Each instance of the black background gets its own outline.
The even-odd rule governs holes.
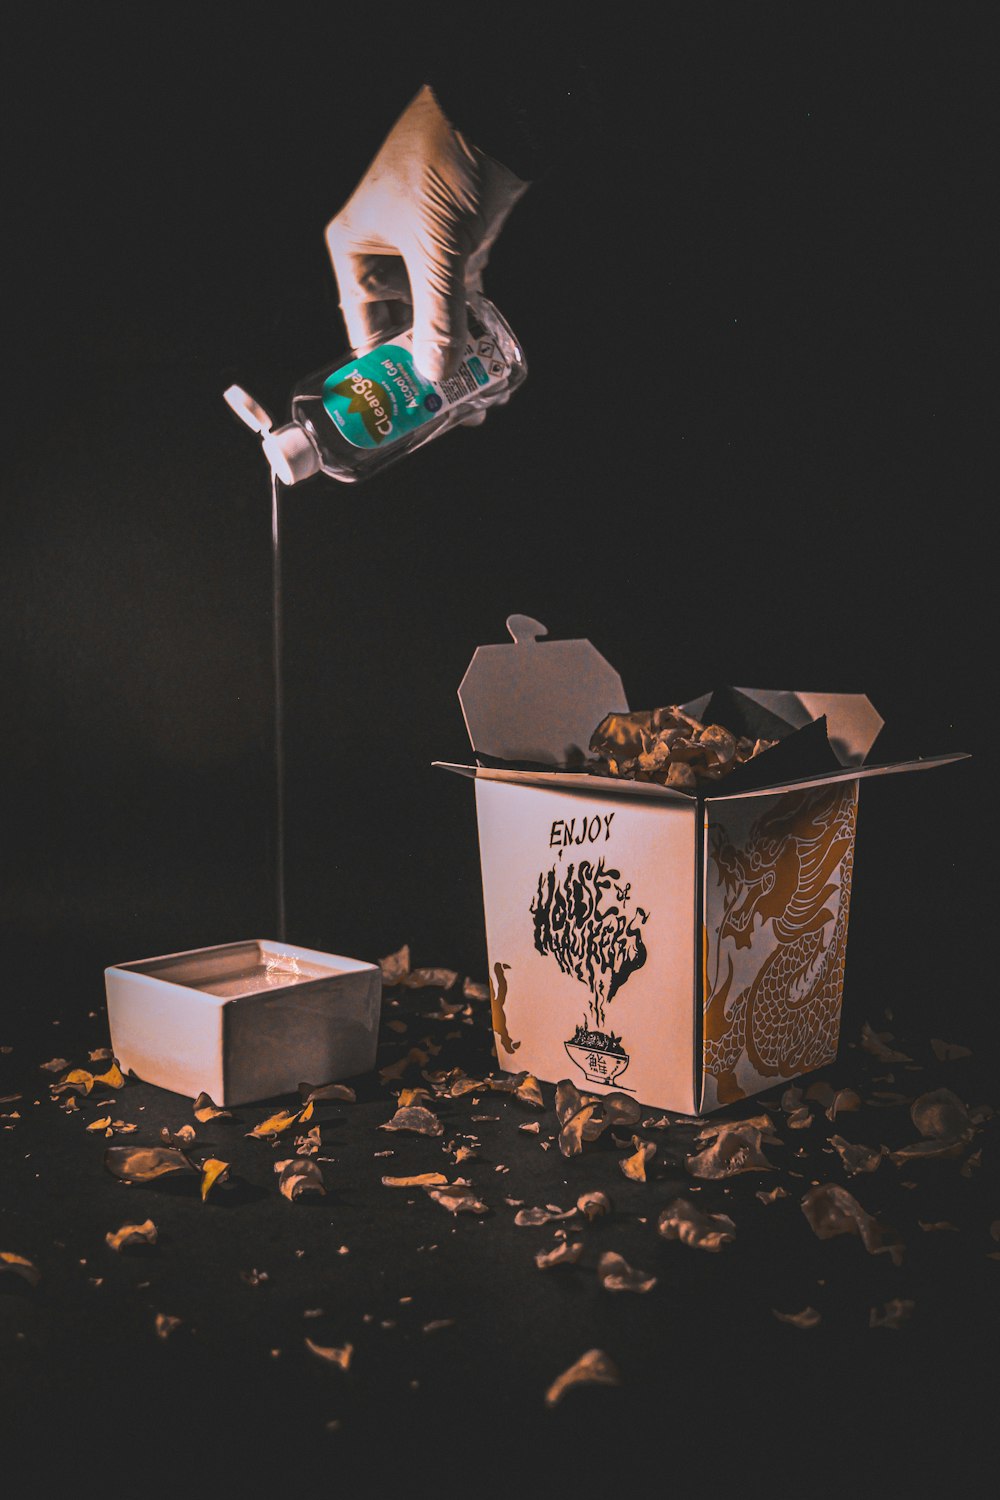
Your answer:
[[[454,432],[366,484],[346,488],[320,476],[285,494],[289,941],[370,959],[409,941],[416,961],[486,973],[472,790],[430,764],[468,756],[456,689],[476,645],[504,639],[508,613],[534,614],[558,637],[588,636],[619,670],[634,708],[682,700],[719,683],[867,692],[887,722],[874,759],[973,751],[964,764],[863,787],[845,1005],[852,1024],[879,1004],[982,1047],[996,1038],[987,947],[992,668],[984,650],[994,574],[983,519],[989,498],[987,352],[994,301],[987,6],[671,5],[598,16],[424,7],[406,18],[347,7],[110,6],[23,11],[5,62],[6,359],[3,592],[5,1032],[21,1045],[101,1004],[105,964],[274,931],[270,492],[257,442],[223,406],[222,389],[238,380],[279,417],[299,376],[335,360],[345,343],[322,233],[407,99],[443,60],[461,60],[490,90],[496,37],[516,38],[521,66],[544,74],[556,57],[579,56],[592,127],[516,208],[494,251],[485,286],[524,342],[530,373],[523,390],[480,429]]]

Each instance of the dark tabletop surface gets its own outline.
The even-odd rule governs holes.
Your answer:
[[[0,669],[4,687],[0,1032],[0,1252],[32,1261],[40,1280],[0,1270],[0,1465],[25,1473],[19,1492],[141,1496],[166,1479],[186,1494],[449,1492],[755,1490],[774,1495],[986,1494],[994,1447],[998,1282],[997,1021],[992,967],[995,770],[992,331],[989,6],[682,5],[623,11],[422,6],[398,21],[334,7],[162,7],[34,5],[5,31],[3,165],[9,228],[2,309],[7,367]],[[357,1102],[317,1104],[325,1197],[287,1201],[272,1170],[289,1145],[246,1136],[281,1099],[200,1125],[189,1101],[132,1080],[61,1108],[46,1061],[83,1066],[108,1042],[102,971],[110,964],[276,932],[269,489],[257,443],[220,399],[235,380],[283,417],[294,383],[341,352],[344,336],[322,235],[398,112],[435,67],[489,84],[512,56],[542,85],[572,60],[592,102],[591,132],[519,202],[492,253],[484,285],[524,342],[530,376],[509,405],[352,490],[317,477],[287,493],[284,510],[288,941],[373,961],[410,943],[414,961],[482,982],[488,971],[472,789],[430,763],[469,755],[455,690],[477,645],[503,640],[509,613],[535,616],[559,639],[589,638],[620,673],[633,708],[679,703],[724,684],[867,693],[885,720],[878,759],[973,752],[962,764],[862,787],[840,1058],[818,1080],[858,1090],[863,1108],[793,1130],[778,1086],[765,1094],[773,1170],[699,1184],[687,1170],[691,1130],[637,1126],[657,1146],[645,1184],[627,1180],[610,1130],[572,1159],[559,1153],[551,1080],[540,1111],[497,1090],[431,1101],[441,1137],[384,1133],[399,1089],[454,1066],[480,1078],[494,1066],[485,1004],[440,1020],[434,990],[387,992],[376,1072],[353,1082]],[[911,1101],[949,1088],[976,1117],[956,1156],[847,1175],[829,1136],[895,1149],[916,1138]],[[203,1203],[195,1176],[125,1187],[102,1164],[108,1147],[155,1143],[195,1123],[192,1157],[231,1163]],[[849,1235],[818,1240],[799,1205],[813,1181],[843,1185],[904,1243],[900,1264]],[[662,1239],[656,1219],[678,1193],[733,1218],[736,1238],[715,1254]],[[384,1188],[381,1177],[439,1170],[471,1179],[488,1212],[451,1214],[422,1191]],[[568,1210],[591,1188],[611,1197],[611,1215],[521,1228],[510,1200]],[[591,1347],[615,1362],[621,1384],[576,1387],[547,1407],[553,1380]],[[657,1280],[647,1293],[603,1289],[595,1267],[606,1249]],[[115,1253],[104,1236],[150,1217],[156,1246]],[[584,1247],[576,1265],[537,1267],[561,1227]],[[379,1074],[428,1036],[439,1050],[399,1080]],[[862,1046],[865,1023],[913,1061],[885,1062]],[[914,1304],[905,1327],[870,1326],[893,1300]],[[346,1371],[310,1352],[306,1340],[354,1352]],[[86,1126],[106,1116],[138,1128],[109,1137]],[[812,1329],[778,1319],[814,1308]],[[476,1136],[474,1159],[447,1150]]]

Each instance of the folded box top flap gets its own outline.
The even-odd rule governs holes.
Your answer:
[[[684,705],[685,710],[704,722],[717,722],[734,732],[752,737],[782,740],[789,734],[825,717],[829,745],[841,766],[862,765],[885,723],[866,695],[743,688],[721,688]]]
[[[529,616],[514,614],[506,622],[513,643],[486,645],[476,649],[458,691],[468,733],[475,755],[485,762],[569,767],[588,760],[591,734],[606,714],[630,712],[621,676],[588,640],[549,640],[546,626]],[[883,726],[883,720],[865,695],[730,687],[725,685],[684,705],[685,710],[704,723],[719,723],[737,735],[782,741],[823,720],[824,732],[814,731],[787,753],[802,761],[803,776],[836,766],[862,765]],[[766,769],[769,779],[783,779],[773,758]],[[756,783],[764,768],[756,766],[752,778]]]
[[[457,692],[470,739],[475,754],[497,761],[564,767],[581,763],[588,757],[590,737],[600,720],[609,712],[628,712],[628,703],[619,674],[588,640],[546,640],[547,628],[526,615],[511,615],[506,622],[513,642],[478,647]]]

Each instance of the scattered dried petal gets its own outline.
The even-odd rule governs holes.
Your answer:
[[[50,1091],[54,1098],[66,1092],[82,1093],[89,1096],[94,1084],[94,1077],[89,1071],[80,1069],[72,1069],[57,1083],[50,1085]]]
[[[958,1232],[958,1227],[949,1221],[944,1220],[927,1222],[918,1219],[918,1225],[921,1230],[925,1232],[939,1232],[943,1231]]]
[[[320,1126],[314,1126],[302,1136],[295,1138],[296,1155],[317,1155],[322,1144]]]
[[[463,983],[463,996],[468,1000],[486,1001],[490,999],[489,987],[486,983],[474,981],[466,977]]]
[[[540,1133],[540,1124],[536,1121],[531,1121],[520,1124],[517,1129],[521,1133],[528,1133],[536,1135]]]
[[[35,1265],[28,1259],[13,1252],[0,1252],[0,1273],[6,1272],[18,1275],[32,1287],[37,1286],[41,1278],[41,1274]]]
[[[194,1127],[185,1124],[175,1132],[171,1132],[168,1127],[162,1127],[160,1133],[161,1139],[165,1145],[181,1147],[189,1145],[195,1140],[196,1134]]]
[[[100,1084],[117,1090],[123,1087],[125,1083],[125,1078],[115,1061],[105,1073],[98,1075],[94,1075],[93,1081],[95,1085]]]
[[[911,1107],[911,1118],[919,1133],[926,1138],[945,1140],[970,1137],[973,1130],[973,1123],[964,1104],[951,1090],[944,1088],[926,1093],[915,1099]]]
[[[537,1251],[534,1258],[536,1265],[541,1269],[548,1269],[562,1265],[572,1265],[578,1262],[582,1253],[583,1245],[582,1241],[572,1241],[564,1240],[548,1251]]]
[[[868,1022],[863,1022],[861,1030],[861,1046],[867,1051],[881,1060],[909,1062],[913,1060],[909,1055],[895,1050],[887,1045],[887,1040],[891,1037],[891,1033],[876,1034]]]
[[[690,1247],[716,1252],[725,1244],[733,1241],[735,1237],[735,1226],[732,1220],[726,1215],[703,1212],[686,1199],[678,1198],[661,1211],[657,1223],[658,1232],[667,1240],[677,1240]]]
[[[471,1187],[466,1184],[457,1183],[449,1186],[425,1188],[427,1195],[434,1201],[452,1213],[467,1212],[482,1214],[488,1212],[488,1206],[479,1200]]]
[[[657,1278],[630,1266],[620,1254],[612,1251],[605,1251],[598,1261],[597,1274],[602,1287],[606,1290],[613,1292],[627,1291],[638,1293],[647,1293],[656,1285]]]
[[[155,1332],[159,1338],[165,1339],[180,1326],[183,1320],[176,1316],[160,1313],[155,1317]]]
[[[830,1144],[836,1149],[847,1172],[851,1176],[861,1173],[869,1173],[875,1171],[888,1151],[883,1144],[876,1148],[860,1143],[851,1143],[839,1135],[830,1136]]]
[[[937,1038],[931,1038],[930,1044],[938,1061],[950,1061],[973,1056],[971,1049],[962,1045],[949,1043]]]
[[[356,1093],[354,1089],[342,1083],[329,1083],[321,1085],[316,1085],[308,1083],[300,1083],[298,1087],[300,1096],[305,1105],[332,1100],[337,1100],[352,1103],[356,1102]]]
[[[517,1099],[533,1108],[541,1109],[545,1107],[538,1078],[527,1072],[518,1079],[514,1092]]]
[[[405,944],[395,952],[380,959],[379,964],[381,970],[383,984],[389,987],[396,985],[410,970],[411,954],[409,945]]]
[[[194,1102],[193,1111],[196,1119],[203,1123],[218,1117],[231,1117],[231,1111],[217,1107],[207,1093],[201,1091]]]
[[[862,1099],[853,1088],[846,1088],[837,1091],[825,1110],[827,1118],[834,1121],[838,1113],[854,1112],[862,1108]]]
[[[432,987],[447,990],[453,987],[459,977],[456,971],[440,967],[418,967],[400,976],[397,982],[405,988],[415,989]]]
[[[537,1227],[553,1221],[573,1217],[577,1211],[576,1207],[569,1210],[564,1211],[553,1205],[549,1205],[544,1208],[534,1207],[519,1210],[515,1217],[514,1222],[517,1227]]]
[[[611,1202],[607,1195],[601,1191],[597,1190],[579,1195],[575,1207],[590,1221],[611,1212]]]
[[[155,1245],[157,1241],[157,1229],[152,1219],[148,1219],[141,1224],[124,1224],[118,1231],[106,1233],[105,1238],[109,1247],[120,1253],[123,1249],[146,1245]]]
[[[643,1140],[638,1136],[632,1136],[632,1144],[635,1149],[633,1154],[619,1162],[620,1169],[624,1175],[634,1181],[643,1182],[647,1180],[646,1166],[656,1153],[657,1148],[655,1143]]]
[[[593,1119],[598,1108],[597,1104],[589,1104],[582,1107],[567,1119],[560,1131],[558,1141],[560,1151],[564,1157],[572,1157],[582,1152],[586,1128]]]
[[[305,1345],[312,1353],[325,1362],[344,1370],[349,1369],[353,1353],[353,1344],[347,1343],[343,1346],[322,1346],[307,1337],[304,1341]]]
[[[786,1198],[788,1194],[786,1189],[779,1185],[770,1190],[759,1190],[755,1194],[758,1200],[765,1204],[770,1204],[781,1198]]]
[[[114,1060],[114,1055],[111,1048],[107,1047],[102,1047],[88,1051],[88,1057],[91,1062],[109,1061]]]
[[[422,1333],[427,1334],[432,1333],[454,1325],[456,1319],[450,1318],[442,1318],[430,1320],[422,1325]]]
[[[326,1191],[321,1170],[315,1162],[307,1158],[297,1156],[288,1160],[275,1163],[275,1171],[278,1175],[279,1188],[282,1195],[291,1201],[306,1193],[314,1193],[324,1195]]]
[[[801,1200],[802,1210],[817,1237],[824,1240],[843,1234],[857,1234],[870,1254],[888,1252],[894,1264],[898,1265],[902,1258],[903,1246],[895,1230],[879,1224],[877,1220],[870,1216],[847,1190],[835,1184],[824,1184],[810,1188]]]
[[[96,1119],[90,1123],[85,1127],[88,1132],[102,1132],[111,1133],[111,1116]]]
[[[447,1185],[448,1179],[444,1174],[437,1172],[427,1172],[419,1174],[406,1176],[382,1176],[381,1181],[384,1186],[395,1188],[402,1188],[436,1186]]]
[[[421,1106],[403,1106],[397,1110],[391,1119],[377,1127],[382,1130],[407,1132],[428,1136],[439,1136],[443,1134],[444,1128],[439,1118],[430,1110]]]
[[[229,1171],[229,1163],[213,1158],[209,1158],[202,1163],[201,1199],[205,1201],[213,1186],[218,1182],[225,1179]]]
[[[620,1376],[616,1366],[604,1352],[596,1348],[588,1351],[553,1382],[545,1393],[545,1402],[550,1408],[558,1403],[569,1388],[580,1384],[594,1384],[621,1385]]]
[[[299,1112],[282,1109],[259,1123],[246,1133],[247,1137],[263,1138],[281,1133],[287,1129],[300,1118]]]
[[[785,1313],[772,1308],[773,1315],[780,1321],[802,1329],[812,1329],[821,1322],[821,1315],[814,1307],[808,1306],[798,1313]]]
[[[39,1065],[41,1070],[55,1073],[59,1072],[68,1067],[68,1060],[61,1057],[54,1057],[48,1061]]]
[[[105,1150],[104,1165],[111,1174],[126,1182],[146,1182],[172,1172],[194,1172],[198,1170],[195,1165],[183,1151],[175,1148],[160,1147],[148,1148],[110,1147]]]
[[[908,1322],[915,1308],[915,1302],[907,1299],[892,1299],[885,1303],[884,1308],[881,1314],[874,1307],[870,1309],[869,1324],[871,1328],[879,1327],[894,1330],[899,1330]]]
[[[749,1171],[769,1171],[775,1168],[761,1150],[762,1129],[754,1125],[741,1124],[721,1130],[713,1144],[701,1152],[686,1158],[686,1166],[689,1173],[701,1179],[716,1180]]]

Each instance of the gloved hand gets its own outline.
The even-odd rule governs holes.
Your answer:
[[[327,226],[326,235],[349,341],[361,352],[374,346],[395,326],[412,322],[414,357],[419,370],[430,379],[443,379],[456,369],[467,335],[465,306],[470,293],[480,291],[489,253],[510,211],[530,185],[464,139],[445,117],[430,87],[424,86],[401,114],[349,200]]]

